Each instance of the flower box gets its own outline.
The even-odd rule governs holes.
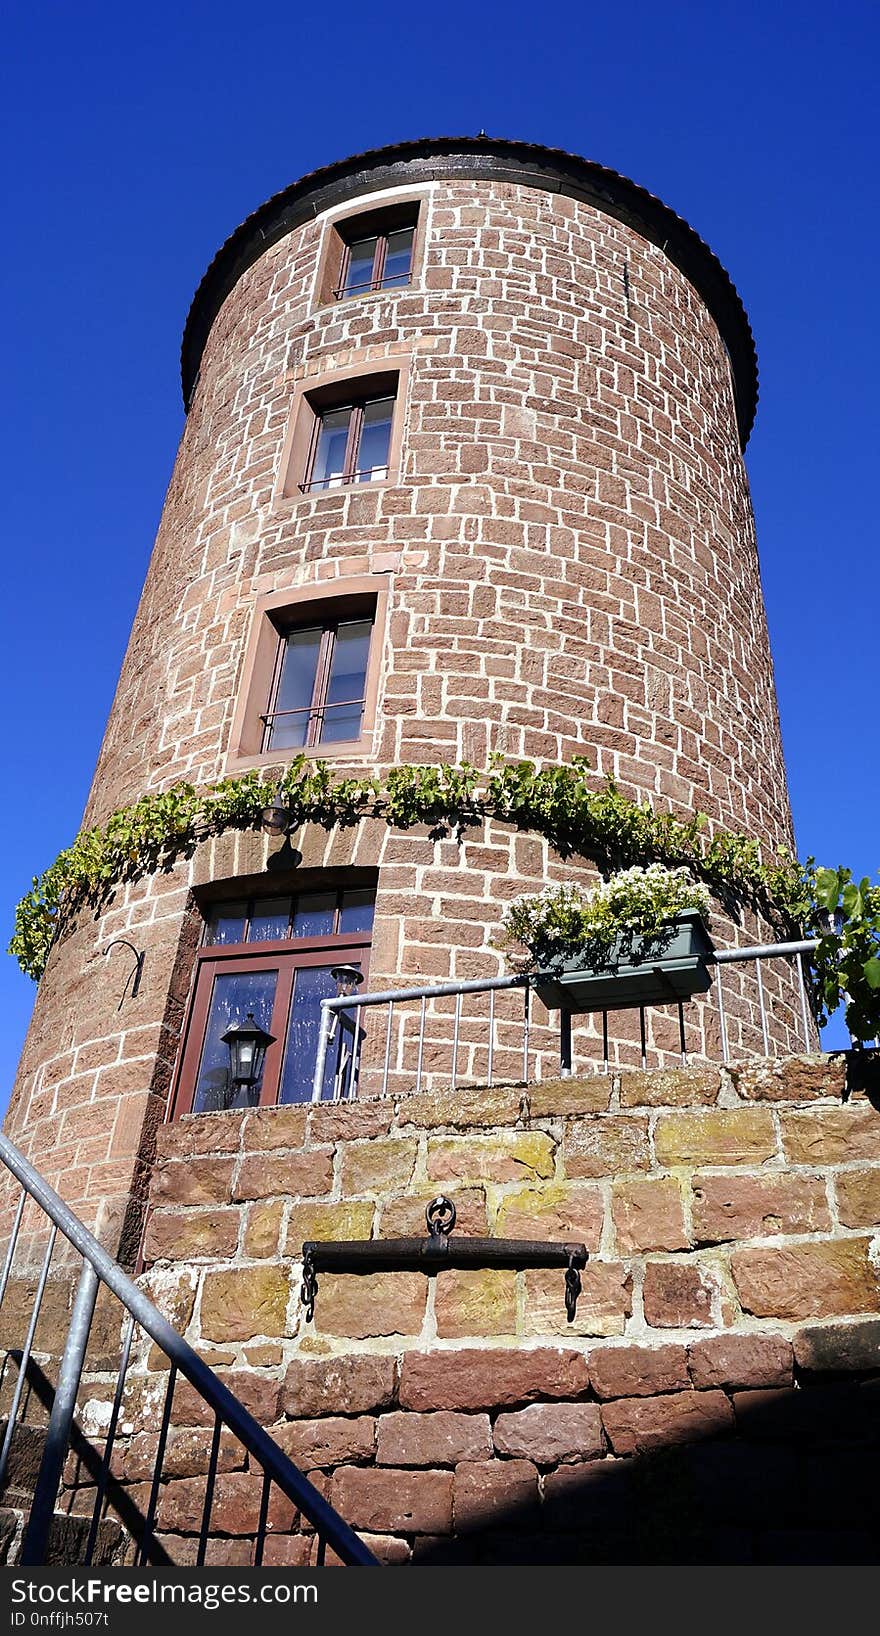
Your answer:
[[[678,1001],[708,990],[712,981],[708,961],[714,947],[700,910],[682,910],[669,920],[664,932],[648,939],[619,939],[608,963],[600,968],[587,967],[576,954],[557,966],[537,973],[533,979],[534,991],[548,1008],[584,1012],[599,1009],[617,1010]]]

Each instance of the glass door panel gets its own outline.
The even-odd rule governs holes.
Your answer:
[[[221,1036],[234,1024],[243,1023],[250,1012],[261,1028],[270,1031],[278,974],[277,968],[259,971],[218,973],[214,980],[192,1106],[193,1113],[256,1105],[259,1100],[260,1083],[244,1091],[231,1082],[229,1051]]]
[[[285,1052],[278,1101],[282,1103],[304,1102],[311,1100],[320,1024],[320,1001],[337,995],[337,986],[329,966],[300,966],[295,974]],[[341,1094],[347,1095],[351,1054],[359,1034],[360,1025],[354,1013],[340,1014],[335,1033],[327,1054],[321,1098],[332,1099],[338,1074],[342,1077]]]

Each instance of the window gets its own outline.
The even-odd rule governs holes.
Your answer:
[[[300,751],[341,758],[370,753],[380,687],[380,669],[389,596],[388,575],[370,574],[336,580],[332,592],[326,582],[264,594],[256,603],[231,734],[227,770],[231,772]]]
[[[338,300],[376,290],[396,288],[407,285],[410,281],[415,233],[415,220],[409,225],[394,227],[386,225],[384,229],[366,233],[356,220],[352,230],[360,235],[342,240],[342,251],[338,283],[333,293]]]
[[[275,897],[244,898],[214,904],[208,915],[178,1079],[174,1116],[245,1106],[299,1103],[312,1099],[321,1001],[339,992],[333,968],[352,965],[367,975],[375,893],[371,887],[332,887]],[[250,1016],[275,1039],[267,1050],[260,1083],[246,1092],[231,1081],[228,1049],[222,1035]],[[329,1050],[321,1092],[327,1098],[350,1091],[357,1064],[356,1013],[343,1013]]]
[[[317,301],[323,305],[368,295],[375,292],[400,290],[410,285],[416,275],[420,255],[419,200],[412,198],[369,211],[361,211],[327,225],[317,285]]]
[[[366,699],[369,654],[375,613],[347,619],[335,616],[280,632],[268,711],[262,716],[264,727],[261,750],[298,749],[322,744],[357,741],[361,735]]]
[[[404,415],[412,356],[396,350],[382,369],[366,362],[355,364],[342,375],[337,371],[302,378],[295,387],[279,476],[278,499],[310,497],[319,500],[321,496],[346,487],[397,480],[401,462]]]
[[[379,396],[359,397],[338,407],[323,408],[314,404],[314,424],[304,480],[299,486],[302,492],[324,491],[348,484],[386,479],[389,474],[389,462],[395,393],[385,393]]]

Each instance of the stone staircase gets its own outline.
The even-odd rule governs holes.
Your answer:
[[[0,1490],[0,1565],[16,1566],[19,1562],[22,1543],[47,1435],[45,1427],[20,1422],[14,1427],[5,1477]],[[90,1526],[90,1519],[55,1511],[50,1528],[44,1566],[72,1566],[83,1562]],[[120,1525],[111,1519],[101,1521],[92,1556],[93,1563],[98,1566],[124,1566],[131,1552],[131,1544]],[[0,1444],[5,1436],[8,1422],[4,1418],[0,1423]]]

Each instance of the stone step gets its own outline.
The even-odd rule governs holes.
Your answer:
[[[46,1429],[18,1422],[14,1427],[4,1479],[0,1489],[0,1496],[8,1503],[15,1504],[18,1499],[28,1500],[32,1496],[46,1439]],[[0,1446],[6,1433],[7,1419],[0,1419]]]
[[[57,1514],[52,1519],[43,1566],[76,1566],[82,1564],[90,1532],[90,1518]],[[18,1505],[0,1505],[0,1565],[13,1566],[18,1564],[28,1517],[27,1507]],[[92,1557],[93,1566],[124,1565],[128,1540],[120,1526],[110,1518],[100,1523]]]

